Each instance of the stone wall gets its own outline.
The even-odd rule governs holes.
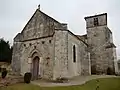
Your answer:
[[[22,39],[25,40],[38,38],[43,37],[50,36],[54,34],[54,28],[59,27],[61,27],[61,24],[57,21],[53,19],[39,10],[36,10],[35,14],[34,14],[23,30],[21,33],[22,33]]]
[[[98,25],[101,26],[107,25],[107,13],[102,14],[93,16],[91,16],[85,17],[86,23],[86,28],[94,28],[94,18],[98,18]]]
[[[110,43],[113,43],[111,39],[109,38],[111,37],[107,38],[106,37],[106,30],[107,26],[100,26],[96,27],[87,29],[87,32],[89,48],[91,52],[91,65],[96,67],[97,71],[101,73],[106,73],[107,68],[109,67],[114,68],[114,60],[113,49],[112,47],[107,49],[106,50],[106,46]]]
[[[13,46],[13,50],[12,61],[11,65],[12,69],[13,72],[17,74],[20,74],[21,70],[21,59],[20,61],[21,53],[21,48],[22,42],[14,42]]]
[[[81,75],[90,75],[91,73],[91,66],[95,66],[97,70],[101,73],[106,73],[106,68],[110,67],[114,69],[116,67],[115,63],[116,55],[115,51],[116,53],[115,47],[107,48],[105,47],[109,44],[113,43],[112,33],[107,26],[107,14],[104,14],[87,17],[85,18],[86,22],[87,33],[88,34],[81,37],[80,35],[75,35],[67,29],[67,24],[63,23],[60,23],[54,19],[50,17],[38,9],[37,9],[34,14],[25,26],[21,33],[18,33],[14,39],[13,52],[12,63],[12,67],[13,71],[18,73],[24,75],[25,72],[31,72],[32,70],[32,60],[33,60],[32,56],[35,52],[40,59],[39,66],[39,75],[43,78],[51,79],[55,79],[59,77],[71,77]],[[76,50],[76,60],[74,63],[73,56],[73,46],[75,46]],[[98,26],[94,26],[94,18],[98,18]],[[82,38],[83,42],[80,38]]]
[[[103,65],[106,64],[104,63],[109,61],[102,60],[102,56],[103,52],[101,51],[104,51],[104,44],[106,44],[104,30],[105,30],[103,26],[98,26],[100,27],[96,27],[87,29],[88,44],[89,45],[90,53],[91,57],[90,55],[91,63],[91,65],[94,66],[99,70],[101,70],[101,72],[102,72],[104,68],[103,69]]]
[[[52,79],[55,79],[61,77],[66,77],[68,73],[67,69],[68,65],[68,60],[67,62],[68,58],[67,53],[68,53],[67,44],[68,46],[67,42],[68,32],[67,31],[63,31],[58,29],[56,30],[55,31],[55,39],[54,37],[55,43],[55,54],[54,58],[55,56],[54,63],[54,78]]]
[[[90,61],[89,54],[87,50],[87,45],[81,41],[80,40],[79,38],[69,31],[68,30],[60,29],[56,29],[55,32],[55,54],[54,69],[54,79],[60,77],[72,77],[80,75],[89,75],[91,74],[90,69]],[[74,44],[76,48],[76,62],[73,62],[73,48]]]
[[[54,55],[53,51],[54,53],[53,49],[54,45],[53,37],[49,37],[47,38],[46,38],[35,40],[24,42],[22,49],[22,55],[20,56],[21,64],[21,74],[23,75],[25,72],[32,71],[31,68],[32,70],[32,57],[31,57],[34,52],[37,52],[38,57],[40,58],[39,67],[39,76],[40,74],[42,78],[52,79],[53,77],[53,58],[54,60],[53,55],[54,57],[53,53]]]
[[[81,41],[79,40],[81,39],[79,39],[74,35],[70,33],[68,35],[68,70],[69,74],[67,74],[71,77],[85,74],[88,75],[90,74],[90,60],[89,62],[90,58],[89,60],[89,55],[87,51],[87,45]],[[73,61],[73,48],[74,44],[76,48],[76,62]]]
[[[107,27],[107,13],[103,13],[105,14],[101,14],[92,16],[85,17],[86,22],[87,34],[88,41],[87,41],[89,46],[90,54],[91,64],[93,68],[96,68],[97,72],[100,73],[106,73],[108,67],[112,68],[114,71],[115,66],[114,61],[116,57],[115,52],[117,51],[113,49],[115,48],[115,46],[113,42],[113,38],[111,30]],[[97,25],[95,24],[96,22],[97,24]],[[107,48],[108,47],[110,48]]]
[[[118,73],[119,72],[118,67],[118,60],[116,52],[116,48],[113,48],[113,50],[114,62],[115,72]]]
[[[18,33],[14,39],[13,51],[12,66],[13,71],[23,75],[26,72],[31,71],[31,67],[32,60],[30,56],[30,54],[34,54],[32,53],[37,52],[39,56],[40,60],[44,60],[39,63],[40,65],[40,73],[38,74],[42,75],[43,78],[47,78],[51,79],[53,76],[53,63],[54,57],[53,59],[54,49],[54,41],[53,36],[55,32],[54,29],[59,27],[66,26],[65,24],[63,25],[61,24],[57,21],[47,15],[38,9],[37,9],[33,16],[31,18],[25,26],[21,33]],[[65,28],[67,27],[63,27]]]

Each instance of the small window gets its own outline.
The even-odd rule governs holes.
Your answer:
[[[26,47],[26,44],[24,44],[24,47]]]
[[[49,40],[49,43],[51,43],[51,40]]]
[[[42,41],[42,44],[46,43],[44,42],[46,41]]]
[[[33,44],[29,43],[30,46]]]
[[[76,60],[76,48],[74,44],[73,49],[73,61],[75,64]]]
[[[33,47],[36,49],[36,46]]]
[[[94,18],[94,26],[98,26],[99,25],[98,22],[98,18]]]

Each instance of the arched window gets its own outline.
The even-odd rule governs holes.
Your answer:
[[[74,44],[73,49],[73,62],[76,62],[76,48]]]

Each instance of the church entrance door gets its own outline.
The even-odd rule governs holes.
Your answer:
[[[32,65],[33,63],[32,76],[32,80],[34,80],[38,79],[39,73],[39,57],[37,55],[33,60]]]

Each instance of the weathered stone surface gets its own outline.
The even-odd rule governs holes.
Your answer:
[[[43,78],[47,78],[51,79],[53,76],[53,59],[54,42],[53,35],[55,31],[54,32],[54,28],[62,26],[59,22],[53,19],[37,9],[36,11],[21,33],[20,33],[15,37],[14,41],[13,54],[12,63],[12,67],[13,71],[18,73],[24,75],[25,72],[31,72],[32,66],[32,61],[29,63],[30,58],[32,60],[31,55],[35,52],[37,52],[40,59],[39,68],[39,73]]]
[[[3,78],[5,79],[0,78],[0,87],[8,86],[11,85],[19,83],[23,83],[24,81],[23,77],[19,76],[15,77],[14,75],[13,77],[9,77]]]
[[[115,47],[113,43],[112,37],[112,33],[107,26],[107,19],[106,14],[99,15],[95,16],[96,17],[98,17],[99,25],[100,26],[94,26],[94,20],[94,16],[85,18],[86,20],[87,26],[87,34],[82,36],[73,34],[73,33],[68,30],[67,25],[68,24],[61,23],[55,20],[42,12],[41,12],[38,8],[32,17],[22,31],[22,32],[17,35],[14,39],[13,55],[12,62],[12,70],[18,74],[24,75],[27,71],[33,73],[33,71],[37,72],[36,78],[37,77],[55,80],[56,78],[67,77],[72,77],[80,75],[90,75],[91,73],[91,66],[95,65],[97,70],[101,73],[106,73],[106,69],[109,67],[113,69],[114,71],[115,66],[114,61],[116,58],[116,52]],[[34,64],[34,60],[35,56],[39,58],[39,63]],[[75,50],[72,50],[74,46]]]
[[[66,77],[68,73],[67,69],[68,63],[67,61],[68,59],[67,55],[68,57],[67,53],[68,55],[67,49],[68,51],[67,46],[67,36],[68,32],[67,31],[57,30],[55,32],[55,39],[54,37],[55,41],[55,50],[54,65],[54,78],[62,77]]]
[[[90,51],[91,56],[90,57],[91,61],[91,65],[96,67],[96,69],[99,73],[103,74],[101,73],[107,73],[107,68],[110,67],[114,72],[115,67],[114,60],[115,62],[116,56],[115,51],[116,53],[115,47],[114,45],[108,48],[107,48],[110,43],[114,44],[113,43],[112,34],[111,30],[107,27],[107,15],[105,14],[100,14],[102,15],[98,15],[86,18],[87,35],[87,39]],[[98,26],[94,26],[94,18],[98,18]]]
[[[21,59],[20,61],[21,53],[21,48],[22,42],[14,42],[13,47],[14,45],[13,50],[12,63],[11,68],[12,66],[12,71],[16,73],[16,74],[20,74],[21,68]]]
[[[87,45],[83,42],[76,36],[69,31],[67,30],[61,29],[57,29],[55,32],[55,59],[54,75],[54,78],[65,77],[71,77],[80,75],[85,74],[85,75],[89,75],[91,74],[90,71],[90,65],[89,61],[90,63],[89,54],[87,50],[86,52]],[[74,44],[76,48],[76,62],[73,61],[73,48]]]
[[[36,11],[33,16],[27,24],[23,30],[21,34],[22,36],[22,40],[34,39],[37,38],[49,36],[53,35],[54,31],[54,28],[59,27],[62,25],[57,21],[56,21],[39,10],[36,10]]]
[[[90,74],[89,71],[89,58],[88,54],[90,54],[86,51],[87,45],[86,44],[82,42],[82,41],[72,34],[69,33],[68,36],[68,67],[69,75],[72,76],[76,76],[84,74]],[[76,48],[76,62],[73,62],[73,48],[74,44]]]

